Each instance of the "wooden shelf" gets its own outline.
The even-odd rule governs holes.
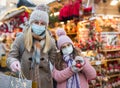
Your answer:
[[[91,65],[100,65],[104,63],[101,61],[91,61],[91,63],[90,61]]]
[[[67,33],[67,35],[78,35],[75,33]]]
[[[111,78],[115,77],[120,76],[120,74],[112,74],[114,75],[107,76],[107,78]]]
[[[115,58],[117,59],[109,59],[104,61],[113,61],[120,60],[120,58]]]
[[[90,61],[91,65],[100,65],[106,63],[104,62],[113,61],[120,60],[120,58],[115,58],[117,59],[111,59],[98,61]]]
[[[101,52],[111,52],[116,51],[120,51],[120,49],[112,49],[110,50],[101,50]]]

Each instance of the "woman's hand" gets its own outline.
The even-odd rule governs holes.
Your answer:
[[[21,71],[20,61],[19,63],[19,61],[15,61],[11,63],[10,67],[13,72]]]

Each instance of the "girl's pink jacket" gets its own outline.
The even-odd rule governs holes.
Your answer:
[[[80,84],[80,88],[89,88],[88,81],[92,79],[96,78],[96,69],[95,71],[94,67],[91,66],[91,65],[87,59],[85,59],[86,63],[84,66],[82,71],[80,73],[79,71]],[[53,78],[57,81],[57,88],[66,88],[67,79],[71,77],[74,73],[75,72],[72,72],[70,67],[65,68],[65,69],[60,71],[58,70],[54,67],[52,74]]]

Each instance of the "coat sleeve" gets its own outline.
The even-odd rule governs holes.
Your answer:
[[[56,54],[57,56],[57,49],[55,41],[52,37],[51,39],[51,44],[52,42],[51,47],[51,48],[48,53],[49,55],[49,59],[51,62],[53,66],[56,59],[57,59]]]
[[[86,64],[84,66],[82,71],[85,75],[87,79],[87,80],[91,80],[96,78],[96,71],[94,67],[92,66],[91,65],[87,58],[85,58]]]
[[[67,80],[69,78],[75,73],[73,72],[72,72],[70,67],[65,68],[65,69],[60,71],[58,70],[54,67],[53,72],[52,70],[52,75],[54,79],[58,82],[62,82]]]
[[[23,41],[23,38],[21,37],[17,37],[13,43],[13,44],[10,51],[8,55],[7,62],[7,66],[9,67],[11,63],[17,60],[20,60],[20,44],[22,43],[19,43]]]

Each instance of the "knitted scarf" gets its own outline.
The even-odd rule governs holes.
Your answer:
[[[37,84],[36,86],[37,86],[37,88],[40,88],[41,85],[40,85],[40,73],[39,73],[39,64],[40,64],[41,52],[42,52],[42,50],[44,48],[45,45],[45,38],[43,38],[43,40],[41,39],[41,41],[36,40],[35,39],[33,40],[33,47],[34,47],[33,55],[32,55],[32,63],[31,63],[31,67],[33,72],[32,72],[32,78],[34,82],[36,82]],[[44,36],[45,37],[45,36]]]
[[[35,39],[35,40],[33,40],[34,52],[33,52],[32,61],[33,61],[33,63],[39,64],[40,63],[40,58],[41,56],[40,57],[41,49],[43,51],[43,53],[47,53],[50,50],[50,47],[51,47],[50,39],[51,38],[50,35],[47,30],[40,36],[41,37],[40,42]],[[45,41],[42,41],[43,39],[45,39]],[[42,41],[42,42],[41,41]]]
[[[80,88],[80,81],[78,73],[75,73],[74,75],[70,77],[67,81],[67,87],[65,88]],[[63,58],[65,62],[66,62],[68,67],[70,67],[72,64],[73,60],[72,56],[68,55],[64,55]]]
[[[33,54],[32,57],[31,69],[32,68],[30,71],[30,74],[32,81],[38,83],[37,85],[38,87],[36,88],[41,88],[40,79],[39,66],[41,54],[41,52],[46,53],[48,53],[49,49],[50,51],[51,45],[51,36],[48,30],[46,28],[45,33],[45,38],[43,39],[44,36],[36,36],[33,32],[32,34],[31,27],[32,26],[27,26],[28,28],[26,29],[29,29],[25,31],[24,36],[25,43],[25,47],[29,53],[32,49],[33,46],[34,48]],[[34,39],[36,40],[33,40]]]

